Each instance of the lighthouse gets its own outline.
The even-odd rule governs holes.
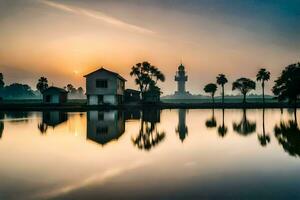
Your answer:
[[[182,63],[181,63],[178,68],[178,72],[177,70],[175,77],[175,81],[177,82],[177,92],[176,90],[175,95],[186,95],[189,93],[187,92],[186,91],[185,87],[185,83],[188,79],[188,76],[186,74],[185,68]]]

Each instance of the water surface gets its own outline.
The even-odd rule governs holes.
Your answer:
[[[299,186],[300,182],[300,131],[295,119],[294,113],[290,110],[268,109],[237,110],[232,109],[224,110],[220,109],[216,110],[188,110],[180,109],[178,110],[152,110],[125,112],[117,111],[92,111],[80,113],[67,113],[55,111],[49,112],[20,112],[0,113],[0,199],[141,199],[214,199],[218,198],[237,199],[269,198],[276,199],[295,199],[300,198]]]

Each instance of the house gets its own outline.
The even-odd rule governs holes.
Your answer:
[[[120,111],[113,110],[115,111],[88,111],[87,114],[87,138],[99,144],[104,145],[112,141],[117,140],[118,140],[118,138],[122,136],[125,130],[125,122],[123,113]]]
[[[67,96],[68,92],[65,90],[64,89],[52,86],[42,92],[43,98],[43,103],[48,104],[59,104],[66,103],[67,101]]]
[[[90,105],[99,105],[108,104],[115,105],[122,104],[124,99],[124,95],[125,85],[126,80],[123,77],[116,73],[103,68],[101,68],[84,76],[86,79],[86,86],[87,104]]]
[[[141,100],[140,95],[140,91],[135,90],[131,89],[126,89],[124,93],[124,101],[127,102],[139,102]]]

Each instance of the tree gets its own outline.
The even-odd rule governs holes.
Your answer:
[[[9,85],[4,88],[5,95],[9,98],[30,98],[35,96],[30,86],[25,84],[14,83],[10,85]]]
[[[216,77],[217,81],[217,84],[220,85],[221,85],[222,89],[222,104],[224,104],[224,86],[228,81],[225,75],[224,74],[220,74]]]
[[[37,85],[36,86],[37,90],[38,90],[42,93],[44,90],[48,88],[48,82],[47,78],[43,77],[39,77],[41,78],[39,79]]]
[[[152,65],[148,62],[144,62],[142,63],[138,63],[134,66],[131,69],[130,75],[135,77],[135,83],[137,84],[142,95],[143,97],[146,91],[147,92],[151,85],[151,88],[157,87],[157,82],[159,81],[163,82],[165,81],[165,77],[163,73],[156,67]]]
[[[0,89],[3,89],[4,85],[5,85],[4,80],[3,74],[1,72],[0,74]]]
[[[283,101],[288,100],[289,103],[294,103],[295,122],[297,122],[296,117],[297,99],[299,98],[300,94],[300,86],[299,88],[300,82],[300,63],[295,63],[297,64],[292,64],[286,67],[281,73],[281,74],[276,81],[275,79],[275,84],[272,89],[273,92],[276,97],[279,101]]]
[[[247,93],[256,88],[256,83],[250,79],[246,78],[240,78],[238,79],[234,82],[233,82],[232,86],[232,90],[238,90],[242,93],[243,97],[243,103],[246,103],[246,97]]]
[[[259,81],[261,81],[262,88],[263,102],[264,104],[265,102],[265,95],[264,91],[265,85],[265,81],[268,81],[270,78],[270,72],[265,69],[266,68],[261,68],[258,72],[256,76],[256,80]]]
[[[76,90],[72,84],[68,84],[66,87],[67,91],[70,93],[74,92],[74,88]]]
[[[211,93],[212,101],[213,99],[213,105],[215,103],[214,98],[215,93],[217,89],[217,85],[213,83],[211,83],[207,84],[204,88],[204,91],[207,93]]]

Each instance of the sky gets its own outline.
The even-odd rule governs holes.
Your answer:
[[[267,93],[269,93],[274,80],[285,66],[300,61],[300,0],[294,0],[150,0],[4,0],[0,0],[0,70],[4,75],[5,83],[20,82],[28,84],[34,88],[39,77],[46,76],[50,84],[61,87],[69,83],[77,87],[81,86],[85,87],[84,75],[102,66],[118,73],[127,79],[126,87],[137,89],[132,78],[129,74],[132,66],[139,62],[148,61],[159,68],[166,76],[166,81],[160,85],[165,95],[174,93],[176,86],[174,75],[181,60],[186,68],[188,76],[187,89],[194,94],[203,93],[203,88],[206,83],[215,82],[215,77],[220,73],[226,74],[230,82],[226,87],[227,93],[231,93],[231,83],[239,77],[248,77],[254,79],[257,72],[260,68],[264,67],[271,71],[272,80],[267,84]],[[256,92],[260,93],[259,85]]]

